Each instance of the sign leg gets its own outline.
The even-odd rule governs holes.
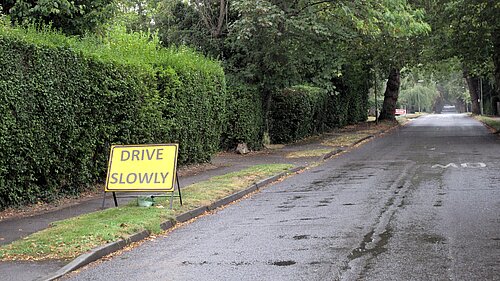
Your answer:
[[[103,198],[102,205],[101,209],[104,209],[105,205],[106,191],[104,191],[103,194]]]
[[[169,201],[170,203],[170,209],[173,209],[173,203],[174,191],[172,191]]]
[[[181,207],[183,204],[182,199],[181,190],[178,177],[177,172],[176,173],[176,179],[179,196],[180,202]]]
[[[113,192],[113,197],[115,205],[115,207],[119,207],[118,206],[117,198],[115,192]]]

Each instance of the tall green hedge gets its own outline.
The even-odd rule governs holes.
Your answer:
[[[275,143],[283,143],[292,142],[333,128],[364,121],[367,119],[369,85],[367,80],[368,72],[360,66],[354,65],[345,67],[343,76],[332,82],[335,86],[336,91],[333,93],[328,93],[320,88],[305,86],[296,86],[285,89],[273,95],[272,100],[270,114],[270,133],[271,141]]]
[[[234,149],[240,143],[246,143],[250,149],[256,150],[262,148],[262,143],[264,131],[264,118],[265,116],[261,96],[256,86],[243,83],[235,78],[229,78],[227,88],[229,93],[230,99],[228,103],[228,127],[223,137],[222,144],[224,149]]]
[[[328,111],[327,107],[329,99],[327,92],[319,88],[301,85],[284,89],[277,93],[273,94],[272,99],[270,113],[270,123],[269,134],[273,143],[284,143],[298,140],[322,131]]]
[[[353,124],[359,122],[366,121],[368,117],[368,97],[370,85],[369,76],[370,78],[369,68],[361,61],[357,61],[357,62],[347,66],[345,66],[345,74],[342,78],[342,83],[345,89],[343,97],[340,102],[342,104],[346,104],[347,110],[345,120],[345,124],[340,124],[338,125]]]
[[[80,41],[49,32],[35,32],[0,26],[0,164],[0,208],[41,200],[50,200],[65,194],[75,194],[96,182],[104,179],[110,144],[158,143],[180,142],[179,162],[183,163],[207,161],[218,148],[227,120],[225,80],[223,71],[219,64],[211,61],[187,49],[169,50],[158,50],[146,36],[139,38],[128,35],[113,36],[114,40],[99,42],[93,39]]]
[[[209,161],[212,155],[219,150],[221,137],[227,126],[227,105],[228,97],[225,84],[224,74],[221,68],[216,72],[205,69],[199,69],[196,64],[174,64],[171,60],[155,67],[159,97],[159,109],[163,118],[162,133],[158,141],[176,142],[180,144],[179,162],[183,164],[190,163],[197,163]]]

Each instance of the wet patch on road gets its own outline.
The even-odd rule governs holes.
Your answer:
[[[303,221],[311,221],[316,220],[327,219],[327,217],[322,217],[312,218],[309,217],[305,218],[301,218],[298,220]]]
[[[408,179],[408,175],[415,175],[415,171],[417,167],[414,162],[410,162],[403,166],[403,170],[399,167],[399,174],[397,178],[386,178],[379,189],[387,192],[389,196],[385,204],[381,205],[380,213],[375,219],[375,221],[368,233],[366,233],[357,248],[352,249],[346,258],[346,267],[341,269],[346,272],[341,275],[362,277],[364,273],[369,270],[372,261],[382,254],[388,251],[388,244],[393,235],[393,230],[390,223],[395,214],[404,204],[405,199],[412,186],[411,182],[412,178]],[[371,198],[375,200],[378,198]]]
[[[207,261],[197,262],[184,261],[180,264],[185,265],[193,265],[198,266],[210,264]]]
[[[319,173],[325,171],[323,170],[316,170],[314,171],[310,172],[314,174]]]
[[[291,209],[295,207],[295,205],[280,205],[276,207],[279,209]]]
[[[372,237],[374,233],[374,231],[371,231],[365,235],[359,247],[355,249],[349,254],[348,259],[351,261],[358,258],[362,256],[366,253],[366,245],[372,241]]]
[[[289,210],[294,208],[298,206],[294,205],[297,201],[301,200],[305,200],[303,199],[307,196],[299,195],[295,195],[295,196],[288,198],[287,199],[287,200],[283,202],[279,205],[277,206],[278,210],[278,211],[283,212],[289,211]],[[302,205],[301,207],[303,207]]]
[[[434,234],[426,234],[428,235],[424,235],[419,239],[422,241],[427,243],[436,244],[446,244],[446,238],[442,236]]]
[[[279,261],[269,262],[270,265],[279,266],[290,266],[296,264],[296,262],[292,260],[287,260],[285,261]]]
[[[357,204],[351,203],[345,203],[341,205],[345,206],[354,206]]]
[[[328,219],[328,217],[304,217],[306,218],[290,219],[285,220],[281,220],[277,223],[286,223],[296,221],[312,221]]]
[[[253,265],[252,263],[248,262],[236,262],[234,261],[230,263],[230,265],[237,266],[246,266]]]
[[[359,247],[355,249],[349,254],[348,258],[351,262],[353,260],[369,254],[375,257],[384,252],[387,251],[386,245],[387,245],[389,240],[392,236],[392,230],[388,227],[384,232],[378,235],[379,239],[372,247],[368,247],[368,245],[373,243],[375,239],[375,235],[374,231],[367,233],[364,238]]]
[[[295,240],[300,240],[309,239],[310,237],[310,235],[297,235],[292,238]]]

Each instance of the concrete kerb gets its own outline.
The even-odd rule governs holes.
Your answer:
[[[279,174],[268,178],[254,184],[243,190],[223,198],[207,206],[203,206],[187,212],[176,217],[174,221],[166,221],[160,224],[160,226],[163,230],[167,230],[173,227],[178,223],[181,223],[195,218],[209,211],[211,211],[231,203],[242,198],[247,195],[258,190],[264,186],[276,181],[281,178],[294,173],[298,172],[307,168],[307,166],[300,166],[288,170]],[[149,232],[145,230],[144,231],[131,235],[128,238],[106,244],[93,249],[86,253],[79,256],[69,263],[54,273],[49,276],[38,280],[51,281],[61,277],[68,273],[84,266],[105,256],[122,249],[132,243],[140,241],[150,236]],[[341,152],[346,151],[343,149],[336,149],[323,155],[320,160],[326,160]],[[371,135],[358,140],[351,147],[375,136]]]
[[[336,149],[334,150],[333,150],[327,153],[320,157],[320,160],[326,160],[346,150],[342,149]]]
[[[331,151],[327,153],[320,157],[320,161],[326,160],[342,152],[346,151],[346,149],[338,148],[336,149]],[[348,147],[352,147],[364,141],[375,137],[373,135],[369,135],[358,140]]]
[[[252,185],[245,189],[230,195],[219,200],[207,206],[200,207],[180,215],[176,217],[176,222],[184,222],[195,218],[201,215],[206,212],[214,210],[221,207],[229,204],[240,199],[249,194],[258,190],[262,187],[271,183],[283,177],[301,170],[305,169],[307,167],[301,166],[300,167],[296,167],[274,176],[267,178]]]
[[[495,128],[491,126],[485,122],[484,122],[480,120],[476,119],[477,120],[479,121],[486,127],[494,134],[498,134],[496,135],[500,134],[500,130],[498,130]]]
[[[243,190],[223,198],[207,206],[200,207],[177,216],[174,221],[165,221],[160,225],[163,230],[167,230],[173,227],[177,223],[181,223],[195,218],[209,211],[211,211],[231,203],[242,198],[247,195],[258,190],[263,187],[283,177],[297,172],[306,169],[306,166],[299,166],[286,171],[258,182]],[[132,235],[125,239],[109,243],[93,249],[86,253],[81,255],[50,276],[38,280],[51,281],[61,277],[68,273],[84,266],[105,256],[122,249],[130,244],[144,239],[150,236],[149,231],[143,231]],[[326,160],[341,152],[346,151],[343,149],[336,149],[323,155],[319,160]],[[355,142],[352,146],[356,145],[366,140],[374,137],[372,134]]]
[[[151,234],[145,230],[138,233],[132,235],[125,239],[109,243],[93,249],[86,253],[79,256],[69,263],[51,275],[47,277],[38,280],[50,281],[54,280],[63,276],[68,273],[86,265],[103,257],[119,250],[130,244],[147,238]]]
[[[123,239],[100,246],[91,250],[90,251],[79,256],[69,263],[54,273],[38,280],[47,281],[52,281],[101,258],[112,253],[120,250],[132,243],[140,241],[150,236],[148,231],[145,230],[132,235],[125,239]],[[305,166],[300,166],[288,170],[279,174],[268,178],[254,184],[244,190],[228,196],[217,201],[208,206],[204,206],[187,212],[176,217],[175,221],[165,221],[160,225],[163,230],[167,230],[173,227],[177,223],[184,222],[197,217],[208,211],[214,210],[242,198],[246,195],[258,190],[262,187],[271,183],[283,177],[297,172],[306,168]]]
[[[373,135],[369,135],[369,136],[364,137],[358,140],[354,143],[353,144],[352,146],[354,146],[364,141],[375,137]]]

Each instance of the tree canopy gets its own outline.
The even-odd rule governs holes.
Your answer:
[[[9,15],[14,22],[20,24],[32,23],[41,24],[49,24],[53,27],[61,30],[67,34],[77,35],[81,35],[87,32],[94,32],[106,22],[113,17],[115,9],[115,4],[114,0],[80,0],[76,1],[60,0],[2,0],[1,9],[5,13]]]
[[[419,65],[434,66],[436,70],[442,62],[455,62],[450,72],[456,74],[458,69],[466,79],[474,113],[478,113],[480,84],[487,84],[494,89],[493,95],[499,96],[500,70],[500,7],[499,1],[479,0],[302,0],[190,0],[83,0],[79,1],[57,0],[1,0],[2,11],[17,23],[48,23],[68,34],[81,34],[105,28],[108,21],[126,26],[129,31],[156,31],[164,46],[177,45],[187,45],[222,61],[226,73],[244,83],[256,86],[263,95],[263,100],[272,93],[285,87],[302,84],[320,87],[335,94],[337,85],[336,81],[345,74],[348,65],[362,62],[363,68],[372,69],[372,76],[361,78],[372,84],[374,77],[388,78],[381,118],[393,119],[399,95],[403,68],[411,68]]]
[[[485,0],[435,0],[429,1],[413,0],[416,6],[423,8],[428,12],[426,20],[432,27],[434,31],[425,38],[424,51],[425,62],[430,65],[451,59],[456,59],[463,75],[467,81],[473,113],[480,114],[480,100],[481,84],[496,88],[493,95],[500,96],[500,20],[498,16],[500,12],[500,2]],[[491,103],[495,101],[491,96],[488,102]]]

